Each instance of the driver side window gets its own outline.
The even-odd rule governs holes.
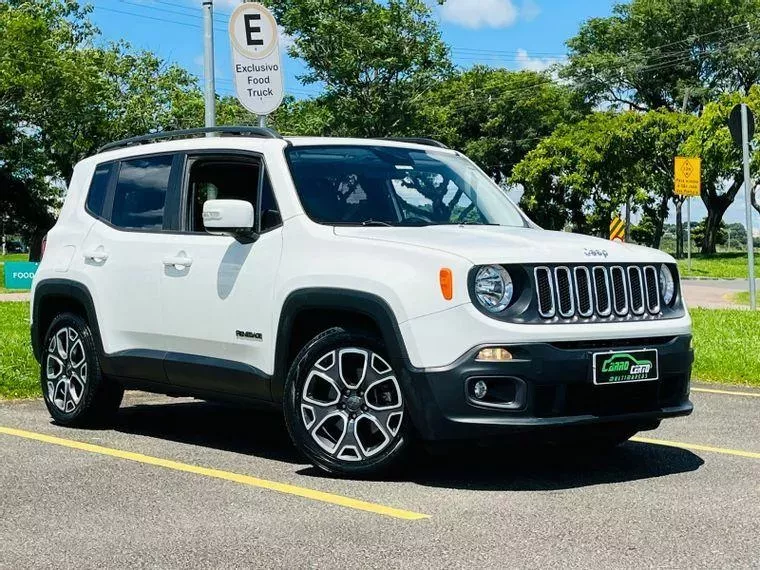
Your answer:
[[[267,174],[261,175],[263,166],[259,159],[246,156],[203,156],[189,158],[186,195],[187,205],[185,228],[192,233],[205,233],[202,216],[203,206],[207,200],[226,199],[242,200],[251,203],[256,214],[257,228],[261,233],[281,225],[281,219]]]

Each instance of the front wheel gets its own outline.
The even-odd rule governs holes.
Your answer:
[[[284,410],[288,430],[297,448],[305,454],[314,465],[328,472],[341,475],[370,476],[383,472],[398,462],[408,445],[410,436],[403,395],[396,373],[388,362],[384,349],[377,339],[361,334],[349,332],[341,328],[333,328],[312,339],[301,351],[293,363],[286,380]]]

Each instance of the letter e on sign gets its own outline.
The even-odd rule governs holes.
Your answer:
[[[233,57],[233,74],[237,98],[246,109],[258,115],[268,115],[278,108],[282,102],[284,90],[277,23],[270,11],[259,3],[242,3],[232,12],[229,24],[229,34]]]

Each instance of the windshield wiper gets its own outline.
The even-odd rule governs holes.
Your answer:
[[[372,226],[392,227],[392,224],[382,221],[371,219],[370,219],[362,222],[361,221],[361,226],[365,227]]]

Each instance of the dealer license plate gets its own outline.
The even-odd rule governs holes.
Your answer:
[[[593,354],[593,382],[598,385],[617,384],[635,382],[653,381],[658,379],[658,350],[647,350],[618,351]]]

